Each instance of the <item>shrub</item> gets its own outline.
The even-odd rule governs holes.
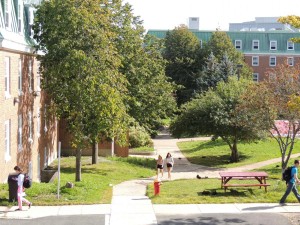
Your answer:
[[[153,143],[150,136],[144,128],[138,125],[130,127],[129,132],[129,146],[132,148],[140,147],[145,146],[153,146]]]

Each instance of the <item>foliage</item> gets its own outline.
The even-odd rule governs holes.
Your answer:
[[[300,16],[292,15],[291,15],[284,17],[280,17],[278,20],[278,22],[291,25],[292,26],[299,29],[300,27]],[[300,43],[300,38],[293,38],[290,40],[296,43]]]
[[[129,129],[129,146],[132,148],[140,147],[145,146],[153,146],[153,143],[150,136],[145,129],[137,124],[135,126],[131,126]]]
[[[174,85],[170,83],[165,74],[165,62],[161,54],[162,42],[156,38],[144,35],[144,29],[141,21],[139,17],[134,17],[132,13],[132,7],[128,4],[122,5],[122,1],[113,1],[113,5],[114,11],[111,23],[116,25],[112,28],[119,35],[114,39],[114,43],[121,58],[121,65],[118,70],[126,77],[127,83],[128,97],[125,102],[130,116],[151,134],[155,134],[157,127],[162,124],[162,119],[173,114],[174,108],[176,105],[173,95],[174,89]]]
[[[179,85],[179,89],[176,94],[178,106],[190,100],[194,93],[197,87],[196,84],[197,72],[201,67],[202,63],[201,48],[200,43],[197,37],[185,26],[181,25],[173,30],[167,32],[165,39],[165,48],[163,52],[163,57],[167,60],[166,73],[167,76],[171,77],[174,82]]]
[[[291,154],[293,150],[297,135],[299,134],[300,129],[299,125],[300,111],[293,105],[297,104],[297,98],[293,97],[297,94],[300,88],[299,69],[294,67],[290,67],[285,65],[281,65],[276,68],[268,72],[269,79],[266,80],[262,83],[248,89],[248,93],[243,96],[243,101],[238,110],[240,114],[246,111],[248,112],[248,122],[249,126],[257,126],[269,132],[272,137],[276,140],[279,146],[282,159],[281,165],[283,170],[288,163]],[[288,131],[285,135],[280,132],[280,128],[274,119],[278,119],[287,121]]]
[[[232,76],[227,83],[220,81],[215,89],[210,89],[205,93],[199,96],[183,106],[182,108],[182,112],[170,126],[170,131],[176,138],[185,135],[212,135],[221,137],[229,146],[231,150],[231,161],[236,163],[239,159],[237,145],[238,141],[247,141],[249,142],[261,138],[260,131],[256,126],[251,127],[251,126],[244,125],[247,121],[247,116],[239,114],[236,109],[237,106],[241,100],[241,96],[246,93],[248,88],[253,83],[246,80],[238,80]]]

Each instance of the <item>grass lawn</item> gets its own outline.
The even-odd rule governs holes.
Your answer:
[[[136,154],[134,153],[138,154],[141,154],[154,153],[154,147],[150,147],[146,146],[145,147],[131,148],[129,149],[129,153],[132,154]]]
[[[281,157],[278,144],[274,139],[270,139],[265,141],[260,141],[256,143],[242,143],[238,144],[238,149],[240,156],[240,162],[236,163],[230,163],[229,159],[231,152],[228,145],[224,142],[219,139],[216,141],[199,141],[179,142],[178,146],[187,159],[192,163],[202,165],[219,168],[231,168],[258,162],[268,160],[274,158]],[[293,150],[293,153],[300,153],[300,141],[297,141]]]
[[[278,203],[286,189],[285,182],[280,180],[281,174],[280,164],[273,164],[259,169],[256,171],[266,171],[269,175],[268,183],[272,185],[268,187],[268,192],[265,192],[264,188],[260,189],[257,187],[246,188],[238,187],[240,188],[231,187],[225,192],[220,186],[222,182],[218,179],[205,179],[179,180],[163,182],[161,186],[161,194],[158,196],[154,196],[153,185],[148,185],[147,190],[147,195],[149,196],[153,203],[160,204],[194,204],[239,203]],[[296,203],[298,202],[292,192],[287,198],[286,202],[291,203]],[[257,180],[246,181],[248,183],[252,182],[257,184]],[[236,183],[241,183],[245,181],[233,181]],[[291,165],[294,160],[292,158],[290,162]],[[207,193],[203,193],[204,190]]]
[[[61,198],[57,200],[57,181],[53,183],[33,183],[32,187],[26,190],[26,194],[28,195],[28,200],[32,201],[35,205],[59,205],[92,204],[110,203],[112,195],[112,186],[127,180],[141,178],[150,177],[155,175],[155,167],[156,163],[154,159],[132,158],[134,157],[124,158],[109,158],[107,159],[101,158],[100,162],[96,165],[91,165],[91,157],[82,157],[82,182],[75,182],[75,157],[67,157],[61,159]],[[8,184],[0,184],[0,205],[12,205],[17,203],[8,203]],[[66,188],[65,185],[67,182],[71,182],[75,184],[75,188]],[[56,167],[57,161],[50,166]]]

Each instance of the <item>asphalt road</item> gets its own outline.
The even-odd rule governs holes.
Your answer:
[[[0,219],[0,224],[3,225],[96,225],[94,224],[101,225],[105,225],[105,215],[74,215],[70,216],[58,216],[46,217],[35,219]]]
[[[239,214],[206,214],[196,215],[198,214],[190,215],[157,215],[158,225],[293,225],[287,217],[281,214],[269,213],[241,213]]]
[[[280,214],[272,213],[248,213],[230,214],[226,214],[203,214],[199,215],[195,214],[183,215],[156,215],[158,223],[158,225],[299,225],[299,218],[293,220],[296,223],[292,223],[289,215]],[[96,225],[105,225],[105,215],[75,215],[71,216],[63,216],[47,217],[35,219],[0,219],[0,224],[3,225]]]

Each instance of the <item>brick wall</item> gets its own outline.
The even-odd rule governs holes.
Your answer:
[[[40,172],[44,165],[45,157],[50,161],[56,158],[57,128],[55,118],[48,116],[48,130],[44,133],[44,122],[45,115],[42,113],[45,106],[46,97],[44,93],[38,91],[37,84],[38,77],[37,68],[37,61],[33,55],[6,51],[0,49],[0,74],[5,74],[5,57],[8,57],[10,62],[10,97],[5,97],[4,83],[4,79],[0,79],[0,171],[0,182],[6,182],[8,174],[12,172],[15,165],[19,165],[26,172],[31,174],[34,181],[40,181]],[[10,159],[5,158],[5,138],[4,125],[6,120],[10,120]],[[18,118],[22,116],[22,138],[21,145],[18,145]],[[22,67],[22,93],[19,92],[18,87],[19,61],[21,61]],[[47,154],[44,153],[45,147],[48,147]],[[30,123],[31,125],[31,139],[29,135],[30,129]],[[40,125],[40,132],[38,132],[38,122]],[[18,99],[18,103],[14,103],[14,99]],[[31,69],[31,80],[29,75]],[[29,86],[31,83],[31,91]],[[31,117],[31,123],[29,121]]]

